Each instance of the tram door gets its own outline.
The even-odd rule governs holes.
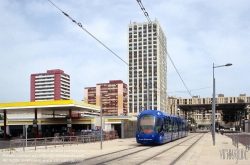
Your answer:
[[[182,123],[179,119],[178,124],[178,138],[181,138],[182,136]]]
[[[172,140],[176,140],[178,137],[178,127],[177,122],[178,122],[175,118],[171,121],[173,121],[173,128],[172,133],[173,131]]]
[[[172,133],[171,125],[171,121],[170,117],[165,117],[164,120],[164,129],[165,127],[164,134],[164,142],[166,142],[171,141]]]
[[[185,122],[183,121],[181,122],[182,126],[182,132],[181,135],[182,133],[181,137],[185,137]]]

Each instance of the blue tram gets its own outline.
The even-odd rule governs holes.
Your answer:
[[[172,141],[180,138],[185,137],[188,135],[188,125],[187,121],[183,119],[163,112],[158,110],[144,110],[138,115],[136,137],[137,143],[146,144],[160,144]]]

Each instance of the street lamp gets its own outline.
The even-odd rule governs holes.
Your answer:
[[[149,81],[147,81],[147,110],[149,110]]]
[[[100,95],[100,123],[101,121],[100,126],[101,124],[100,131],[100,148],[102,151],[102,92]]]
[[[215,66],[213,62],[213,93],[212,108],[212,134],[213,142],[213,146],[215,146],[215,83],[214,72],[214,68],[222,67],[226,66],[230,66],[233,64],[229,63],[225,64],[226,65]]]
[[[100,94],[100,123],[101,121],[100,126],[101,124],[100,131],[100,148],[102,151],[102,143],[103,139],[102,128],[102,91]],[[106,95],[103,96],[110,96],[106,94]]]
[[[26,127],[26,133],[25,131],[26,135],[26,148],[27,146],[27,130],[29,126],[26,122],[25,129]]]

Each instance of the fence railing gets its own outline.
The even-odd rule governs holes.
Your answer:
[[[99,132],[92,132],[90,133],[77,136],[61,136],[41,138],[30,138],[26,140],[27,139],[18,139],[10,140],[10,155],[12,151],[17,148],[22,148],[22,149],[25,153],[25,148],[28,147],[34,147],[35,151],[37,148],[37,147],[41,147],[47,149],[48,146],[56,148],[58,146],[62,146],[76,144],[76,145],[84,143],[89,143],[99,141],[101,140],[101,133]],[[104,132],[102,135],[102,139],[103,141],[108,140],[112,140],[117,138],[116,133],[110,132]]]
[[[239,137],[237,136],[233,136],[232,139],[232,144],[236,147],[238,148],[239,144]]]
[[[246,150],[248,151],[250,148],[250,137],[246,137]]]
[[[236,147],[238,148],[239,146],[239,137],[237,136],[233,136],[232,139],[232,144]],[[247,151],[250,150],[250,138],[248,137],[246,137],[246,141],[245,146]]]

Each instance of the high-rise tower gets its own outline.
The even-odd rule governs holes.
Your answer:
[[[156,110],[167,111],[166,98],[167,80],[166,82],[167,66],[167,60],[166,39],[165,35],[158,21],[153,21],[151,25],[148,22],[140,23],[135,22],[128,25],[128,56],[129,66],[128,70],[129,88],[128,92],[129,94],[129,100],[128,111],[129,115],[137,116],[140,111],[146,109],[152,109]]]
[[[30,97],[31,101],[36,101],[55,100],[69,100],[70,98],[70,77],[69,75],[64,73],[64,71],[59,69],[54,69],[56,70],[47,70],[47,73],[43,73],[31,74],[31,83],[30,90],[31,88],[31,93]]]

